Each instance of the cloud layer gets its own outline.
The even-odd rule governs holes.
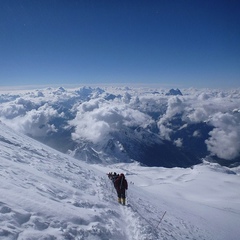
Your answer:
[[[74,140],[79,139],[86,139],[95,143],[99,142],[108,137],[108,134],[115,131],[119,131],[123,127],[145,127],[149,125],[152,121],[151,117],[144,113],[138,110],[132,108],[127,104],[125,103],[125,99],[122,100],[116,99],[112,101],[108,101],[101,99],[94,99],[83,103],[78,107],[76,116],[73,120],[69,121],[70,125],[75,127],[75,131],[72,135]]]
[[[141,128],[158,135],[160,138],[168,140],[180,148],[186,147],[187,134],[189,134],[189,127],[201,123],[206,124],[212,128],[204,142],[209,153],[223,159],[230,160],[240,156],[240,90],[229,91],[188,89],[182,90],[183,95],[167,95],[168,91],[164,89],[110,88],[110,87],[102,89],[98,88],[83,87],[78,89],[50,88],[46,89],[20,92],[9,93],[3,92],[0,96],[0,120],[11,127],[35,138],[53,136],[57,133],[67,131],[71,133],[72,141],[76,143],[84,141],[94,144],[102,144],[107,143],[112,136],[112,133],[120,131],[127,128],[132,129]],[[202,135],[201,129],[195,129],[188,137],[200,139]],[[187,131],[183,138],[176,135],[180,132]]]

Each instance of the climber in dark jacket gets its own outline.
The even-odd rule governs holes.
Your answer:
[[[123,173],[121,173],[114,183],[114,186],[117,192],[118,198],[118,202],[123,204],[124,205],[125,205],[126,199],[126,195],[125,190],[129,189],[128,188],[128,184]]]
[[[119,176],[119,173],[118,175],[115,171],[113,175],[112,174],[112,179],[113,183],[116,181]]]

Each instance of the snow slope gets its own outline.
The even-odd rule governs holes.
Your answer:
[[[188,169],[174,168],[170,169],[142,167],[135,163],[130,164],[124,163],[106,166],[100,165],[90,165],[63,154],[12,130],[0,122],[0,239],[13,240],[42,239],[46,240],[59,239],[87,239],[91,240],[104,239],[137,240],[172,239],[183,240],[187,239],[238,240],[240,235],[240,189],[239,174],[217,165],[203,164]],[[111,182],[107,177],[106,173],[111,171],[124,172],[129,183],[127,206],[122,206],[117,203],[116,194]],[[162,221],[160,220],[166,210],[166,213]]]

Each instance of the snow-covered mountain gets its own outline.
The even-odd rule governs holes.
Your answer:
[[[178,95],[182,95],[182,92],[178,89],[170,89],[169,92],[166,93],[166,95],[176,95],[174,96]]]
[[[225,240],[238,240],[240,233],[240,193],[239,168],[228,169],[217,164],[204,163],[190,168],[178,168],[144,167],[136,163],[122,163],[110,165],[91,165],[63,154],[9,128],[4,124],[0,122],[0,179],[1,183],[0,190],[0,239],[7,240],[24,240],[55,239],[64,240],[68,239],[105,240],[110,239],[115,240],[155,240],[162,239],[166,240],[175,239],[181,240],[190,239]],[[125,174],[129,184],[129,189],[127,195],[127,207],[117,204],[117,197],[112,184],[105,173],[114,171]]]
[[[240,93],[237,89],[233,91],[185,89],[181,91],[172,89],[170,91],[162,89],[118,87],[84,87],[73,89],[66,89],[62,87],[56,89],[52,88],[28,91],[2,92],[0,96],[0,120],[12,128],[44,143],[60,151],[90,163],[118,163],[119,161],[130,162],[134,160],[148,166],[181,167],[188,167],[200,163],[205,157],[226,166],[238,166],[240,161],[240,115],[239,111],[240,101]]]

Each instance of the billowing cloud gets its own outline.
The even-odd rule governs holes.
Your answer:
[[[234,159],[240,155],[240,120],[238,111],[240,104],[239,92],[226,92],[206,90],[201,92],[197,91],[191,92],[183,96],[170,96],[167,100],[167,107],[165,113],[160,117],[158,122],[159,134],[164,138],[171,141],[171,135],[179,130],[182,130],[186,124],[195,124],[205,122],[214,128],[209,134],[209,138],[205,142],[210,153],[224,159]],[[200,129],[194,131],[192,136],[201,138]],[[174,144],[181,145],[182,141],[177,141],[173,139]]]
[[[174,116],[179,115],[179,114],[182,115],[186,106],[184,100],[184,98],[177,96],[171,96],[168,100],[167,105],[167,109],[165,113],[163,115],[158,122],[159,132],[162,137],[168,140],[170,140],[170,135],[172,131],[171,123],[170,122]]]
[[[137,110],[131,108],[126,104],[119,101],[109,101],[94,99],[96,100],[91,100],[80,105],[75,119],[69,121],[69,124],[75,127],[75,131],[72,135],[74,140],[81,139],[86,139],[95,143],[96,143],[102,140],[111,132],[119,130],[124,126],[131,127],[135,127],[140,126],[145,127],[152,122],[151,117]]]
[[[71,132],[73,141],[86,140],[95,143],[99,143],[110,138],[113,131],[119,131],[123,128],[132,128],[152,126],[147,129],[162,138],[172,141],[175,145],[184,147],[184,137],[193,137],[197,140],[205,137],[205,147],[213,154],[225,159],[231,159],[239,156],[239,149],[240,131],[239,122],[240,90],[226,91],[203,89],[205,90],[191,89],[180,90],[184,96],[165,96],[168,90],[160,89],[106,87],[105,91],[99,88],[83,87],[79,89],[50,88],[39,90],[0,94],[0,120],[6,124],[17,130],[33,136],[33,137],[46,136],[51,133],[69,131],[67,134]],[[194,128],[188,133],[189,126],[193,125],[197,126],[198,122],[212,127],[201,131],[201,129]],[[181,132],[180,136],[177,132]],[[210,133],[206,132],[212,130]]]
[[[35,137],[42,137],[52,132],[56,132],[57,131],[54,125],[50,123],[51,119],[53,119],[59,115],[56,110],[55,110],[50,106],[47,105],[49,104],[45,104],[37,109],[32,109],[31,111],[27,111],[25,115],[20,115],[14,118],[10,119],[5,119],[4,122],[9,126],[16,130],[32,136]]]
[[[240,154],[240,114],[236,115],[234,115],[227,113],[217,113],[212,117],[211,122],[215,127],[209,134],[210,134],[210,138],[206,140],[206,143],[209,151],[213,154],[214,154],[220,158],[226,159],[229,160],[233,159],[239,156]]]

